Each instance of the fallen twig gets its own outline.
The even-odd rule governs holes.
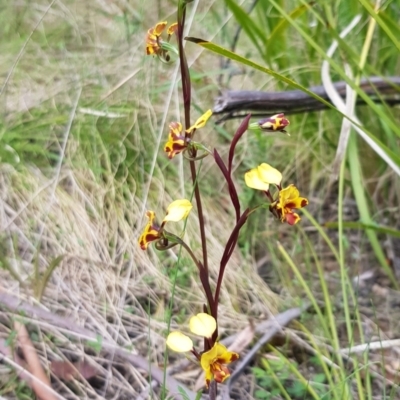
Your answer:
[[[14,327],[17,333],[18,341],[29,370],[31,374],[37,378],[31,382],[31,386],[39,399],[46,400],[55,400],[57,397],[52,393],[54,392],[51,388],[50,380],[44,371],[34,346],[30,338],[26,326],[17,321],[14,321]]]
[[[354,353],[361,353],[365,351],[375,350],[379,350],[396,347],[400,347],[400,339],[395,339],[391,340],[386,340],[374,342],[366,343],[358,345],[343,349],[340,350],[341,355],[345,355],[347,356]]]

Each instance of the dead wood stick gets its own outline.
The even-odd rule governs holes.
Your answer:
[[[281,112],[292,114],[326,109],[327,106],[300,90],[292,90],[280,92],[230,90],[225,92],[215,100],[213,114],[230,113],[225,119],[234,118],[238,117],[235,113],[243,111],[262,111],[264,115],[273,114]],[[371,77],[361,81],[360,86],[374,101],[379,102],[383,99],[387,104],[392,105],[400,103],[400,77],[390,77],[385,79],[378,77]],[[330,101],[324,86],[313,86],[308,89],[329,102]],[[344,97],[346,92],[346,82],[341,81],[334,83],[334,85],[339,94]],[[358,98],[358,104],[364,104],[363,100]]]

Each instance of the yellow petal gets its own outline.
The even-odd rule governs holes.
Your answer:
[[[169,158],[171,159],[186,149],[187,145],[185,140],[185,136],[181,135],[182,131],[182,124],[178,122],[171,122],[169,125],[169,129],[168,140],[164,147],[164,151],[167,153]]]
[[[218,352],[217,343],[215,343],[213,347],[209,350],[206,352],[202,353],[200,361],[201,366],[203,370],[207,373],[207,372],[211,367],[217,358],[218,356]]]
[[[166,342],[167,346],[172,350],[176,352],[187,352],[192,350],[193,348],[193,343],[191,339],[189,337],[178,331],[172,331],[168,336]]]
[[[265,163],[262,163],[262,164],[258,166],[258,170],[260,178],[265,182],[271,184],[280,185],[280,184],[282,180],[282,176],[281,172],[276,169]]]
[[[268,191],[269,189],[269,184],[263,181],[260,177],[259,170],[258,172],[258,167],[254,168],[249,171],[245,173],[245,182],[248,187],[255,189],[264,191]]]
[[[168,22],[164,21],[162,22],[157,23],[155,27],[154,26],[153,31],[152,33],[157,36],[160,36],[164,30]]]
[[[204,127],[209,118],[211,117],[212,113],[211,109],[209,109],[196,121],[194,125],[196,128],[197,129]]]
[[[142,233],[139,239],[139,244],[142,249],[142,250],[146,250],[150,242],[154,241],[160,238],[160,235],[157,227],[154,222],[155,217],[155,213],[152,211],[147,211],[146,214],[149,220]]]
[[[273,131],[283,131],[290,123],[285,117],[283,113],[280,113],[264,119],[258,122],[259,126],[261,127],[261,129]]]
[[[216,329],[216,321],[213,317],[208,314],[204,313],[200,313],[190,319],[189,328],[191,332],[199,336],[210,338]]]
[[[178,23],[174,23],[170,25],[167,31],[168,36],[169,35],[171,35],[176,32],[177,32],[178,28]]]
[[[212,348],[209,351],[205,352],[201,355],[200,363],[202,368],[205,372],[206,376],[206,382],[207,388],[213,377],[217,382],[222,382],[227,379],[230,375],[229,369],[224,365],[230,363],[238,359],[239,355],[234,352],[228,351],[226,347],[220,343],[216,342]]]
[[[217,348],[217,357],[220,363],[223,364],[228,364],[238,359],[239,357],[238,353],[230,351],[222,344],[218,342],[217,341],[215,345]]]
[[[163,221],[163,222],[172,221],[176,222],[181,220],[187,217],[193,207],[190,201],[186,199],[181,199],[173,202],[168,206],[167,210],[167,214]]]
[[[206,387],[209,388],[210,383],[213,377],[213,375],[210,368],[209,368],[203,372],[205,372]]]
[[[298,198],[300,193],[299,192],[299,191],[295,185],[292,184],[287,187],[281,190],[280,193],[280,198],[285,202],[294,199]]]
[[[198,129],[204,127],[206,123],[211,116],[212,115],[212,111],[210,109],[200,117],[195,123],[195,124],[188,128],[186,132],[191,133],[193,130]]]

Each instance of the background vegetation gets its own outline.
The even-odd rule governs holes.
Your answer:
[[[167,65],[144,55],[145,31],[161,19],[174,23],[176,6],[174,1],[20,1],[1,3],[1,28],[0,208],[0,336],[0,395],[8,399],[36,398],[30,380],[19,373],[24,364],[16,338],[16,323],[24,324],[58,395],[68,399],[95,398],[120,399],[163,398],[156,368],[163,369],[167,325],[180,329],[204,302],[192,262],[177,252],[140,251],[137,241],[144,224],[144,212],[148,207],[161,215],[172,199],[191,195],[190,177],[179,157],[170,162],[160,149],[166,138],[168,122],[181,119],[179,74],[175,62]],[[398,178],[400,122],[399,108],[374,103],[356,108],[357,117],[375,139],[375,148],[383,149],[395,163],[392,167],[353,131],[341,170],[334,165],[343,116],[333,110],[290,115],[290,135],[246,135],[240,147],[235,171],[243,202],[253,203],[255,195],[243,185],[243,172],[264,161],[283,171],[286,183],[294,182],[311,203],[295,228],[279,224],[264,209],[242,231],[240,244],[227,269],[220,312],[221,336],[228,337],[258,324],[283,310],[310,302],[311,307],[259,351],[231,391],[232,398],[249,399],[392,399],[399,398],[399,336],[400,183]],[[188,34],[215,42],[306,87],[321,84],[321,67],[331,44],[358,14],[360,19],[330,61],[333,81],[346,79],[345,63],[351,66],[355,87],[359,77],[400,75],[400,7],[396,1],[382,1],[378,17],[367,0],[306,1],[294,0],[223,2],[202,0],[189,5]],[[193,119],[212,106],[221,89],[283,91],[292,87],[260,71],[224,59],[191,42],[186,44],[194,87]],[[212,159],[204,159],[199,177],[205,205],[211,269],[214,275],[233,220],[227,190]],[[235,120],[216,126],[217,117],[200,133],[206,142],[224,155],[239,122]],[[199,369],[171,356],[167,362],[171,373],[185,387],[198,390]],[[199,242],[194,213],[186,228],[194,250]],[[253,331],[249,345],[240,349],[243,356],[259,339]],[[19,300],[18,306],[10,306],[10,295]]]

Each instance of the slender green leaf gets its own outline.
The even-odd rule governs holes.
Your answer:
[[[346,229],[372,230],[378,233],[386,234],[400,239],[400,230],[395,229],[388,227],[372,223],[356,222],[343,222],[343,227]],[[338,222],[328,222],[323,225],[327,228],[331,228],[335,229],[338,225]]]
[[[400,42],[396,37],[389,27],[376,11],[374,9],[369,1],[365,0],[358,0],[365,8],[371,16],[373,18],[374,18],[379,25],[382,29],[392,41],[399,51],[400,51]]]
[[[285,31],[290,25],[290,24],[287,19],[283,18],[282,18],[278,24],[275,27],[268,38],[266,43],[266,47],[278,40],[279,37],[283,35]],[[301,16],[310,6],[309,4],[305,5],[301,5],[297,7],[289,14],[291,18],[295,19]]]
[[[338,112],[339,112],[332,104],[327,101],[306,88],[300,84],[285,76],[278,73],[273,70],[256,63],[229,50],[214,43],[199,38],[189,37],[185,37],[186,40],[197,44],[217,54],[255,69],[272,76],[278,80],[283,82],[294,88],[298,89],[306,93],[312,97],[323,103],[328,107]]]
[[[51,261],[44,274],[40,281],[41,282],[35,282],[36,287],[35,290],[37,299],[40,301],[46,288],[46,287],[51,276],[54,271],[59,265],[63,259],[64,259],[65,255],[60,255]]]
[[[178,390],[179,392],[182,396],[183,400],[190,400],[190,399],[185,390],[180,386],[178,386]]]
[[[240,25],[243,30],[244,30],[259,52],[262,54],[263,52],[258,40],[257,41],[257,37],[264,41],[265,37],[265,34],[257,25],[247,13],[238,5],[236,1],[232,0],[225,0],[226,4],[233,14],[235,18]]]
[[[400,24],[399,26],[398,22],[394,21],[387,12],[383,11],[382,10],[379,14],[379,15],[387,26],[393,31],[396,31],[397,37],[400,37]]]
[[[197,44],[219,55],[226,57],[272,76],[278,80],[286,83],[291,86],[304,92],[321,102],[331,109],[334,110],[342,116],[350,120],[353,124],[357,126],[365,132],[380,148],[384,150],[394,163],[400,166],[400,155],[390,149],[370,132],[366,128],[359,125],[346,115],[342,113],[330,103],[305,87],[290,79],[266,67],[260,65],[225,48],[211,42],[199,38],[189,37],[184,38],[189,41]],[[376,107],[372,100],[357,86],[354,87],[358,94],[363,93],[362,98],[366,96],[369,100]],[[384,114],[386,120],[392,126],[393,122]]]

